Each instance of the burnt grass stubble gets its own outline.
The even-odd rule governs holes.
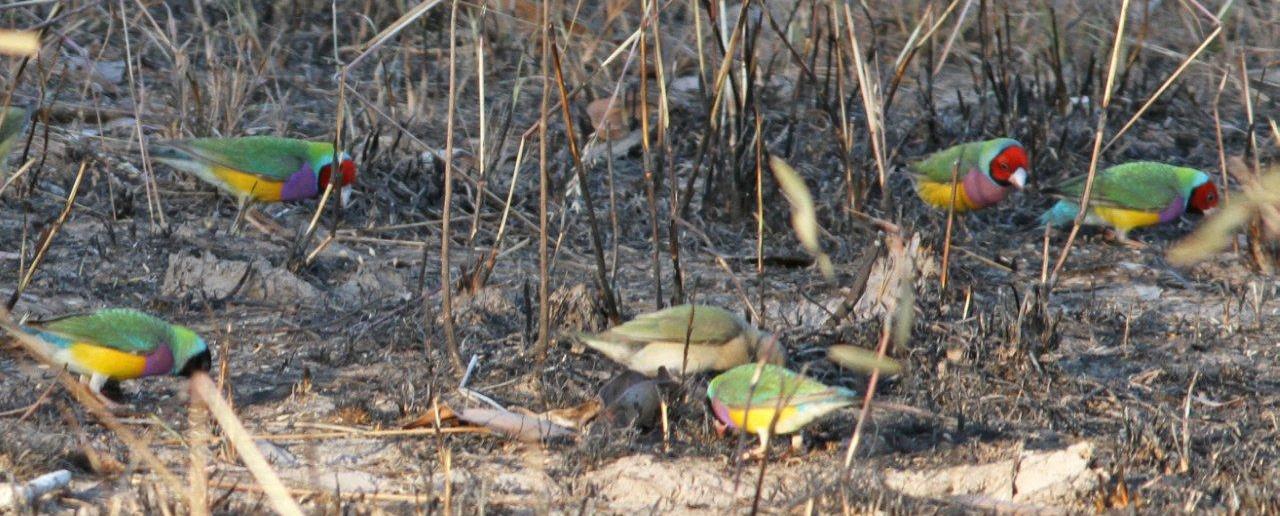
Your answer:
[[[139,307],[198,330],[226,363],[229,395],[251,431],[308,431],[303,422],[392,428],[425,412],[435,400],[463,406],[443,344],[439,264],[442,168],[415,139],[442,150],[448,85],[448,10],[438,7],[349,73],[342,138],[362,173],[354,204],[322,216],[320,236],[339,228],[340,239],[293,273],[320,295],[291,299],[288,289],[239,287],[221,296],[164,285],[172,256],[206,257],[285,269],[315,203],[259,208],[285,230],[271,236],[250,226],[228,235],[237,205],[204,184],[160,165],[154,169],[165,226],[149,212],[133,114],[142,92],[140,128],[149,140],[183,136],[265,134],[332,139],[337,96],[329,3],[259,3],[248,8],[147,5],[160,30],[132,6],[80,5],[53,25],[74,30],[26,68],[14,91],[15,104],[41,104],[28,149],[41,163],[2,196],[0,240],[8,242],[0,282],[10,292],[44,231],[56,219],[81,159],[91,164],[70,219],[60,232],[14,314],[42,317],[106,306]],[[872,480],[879,467],[915,468],[988,462],[1018,449],[1056,448],[1088,438],[1108,492],[1121,480],[1145,507],[1276,509],[1276,464],[1275,285],[1234,253],[1186,270],[1165,264],[1162,250],[1194,222],[1135,232],[1149,247],[1133,251],[1085,229],[1052,295],[1038,287],[1043,233],[1033,220],[1051,201],[1038,194],[1041,185],[1087,169],[1092,136],[1116,14],[1091,4],[1008,8],[979,3],[940,74],[930,76],[950,23],[908,65],[887,115],[886,153],[895,170],[908,159],[958,142],[1007,134],[1024,142],[1034,159],[1032,185],[996,209],[962,218],[953,244],[1003,265],[1002,269],[953,251],[950,288],[940,292],[935,275],[917,282],[915,324],[907,348],[892,350],[912,373],[880,383],[877,397],[935,412],[941,420],[876,412],[858,456],[856,481],[841,484],[836,471],[855,419],[849,410],[811,427],[808,449],[769,465],[783,474],[797,462],[831,463],[823,473],[795,473],[796,483],[765,499],[765,507],[790,508],[817,494],[819,510],[879,506],[913,511],[961,508],[897,495]],[[821,25],[801,67],[765,17],[745,24],[749,65],[761,79],[725,87],[744,107],[709,131],[710,85],[673,93],[669,141],[655,144],[662,301],[691,300],[742,309],[735,289],[710,253],[721,252],[765,315],[764,327],[784,333],[793,365],[826,382],[864,391],[867,379],[825,363],[825,347],[838,342],[874,346],[880,321],[815,317],[844,298],[884,236],[845,212],[845,166],[852,167],[858,209],[920,234],[928,252],[940,257],[945,216],[920,205],[903,175],[891,170],[886,192],[879,187],[856,83],[835,66],[829,26]],[[558,107],[549,112],[554,345],[542,363],[527,354],[537,341],[537,226],[537,197],[536,136],[528,141],[501,255],[480,289],[470,281],[494,240],[503,205],[485,199],[471,182],[456,180],[453,230],[456,329],[464,360],[479,357],[468,385],[509,406],[541,411],[581,404],[621,368],[572,344],[571,333],[607,327],[584,212],[564,134]],[[488,497],[494,485],[454,484],[454,505],[606,509],[590,473],[622,456],[700,457],[750,483],[757,465],[730,459],[752,439],[716,439],[704,404],[705,376],[668,391],[670,432],[590,428],[575,442],[549,445],[543,466],[566,497]],[[123,446],[64,395],[56,394],[29,417],[0,419],[0,465],[18,479],[61,468],[106,480],[83,500],[99,506],[119,493],[135,493],[141,507],[168,503],[128,480],[134,469]],[[505,197],[521,134],[538,120],[537,31],[519,17],[465,7],[460,19],[476,19],[487,47],[487,189]],[[1188,71],[1101,160],[1104,165],[1142,159],[1188,164],[1218,174],[1212,104],[1221,69],[1238,75],[1235,53],[1217,46]],[[638,148],[586,166],[605,247],[623,318],[655,308],[651,230],[642,153]],[[442,445],[451,452],[453,471],[511,462],[539,447],[463,435],[386,439],[379,444],[393,460],[358,465],[423,495],[421,504],[308,498],[318,512],[371,505],[439,509]],[[815,196],[837,278],[821,281],[792,237],[786,204],[765,169],[765,269],[755,273],[755,140],[802,171]],[[1108,129],[1112,135],[1180,59],[1127,46]],[[580,143],[589,137],[586,102],[610,94],[621,68],[599,74],[583,35],[562,49]],[[125,383],[123,396],[140,412],[185,433],[186,394],[179,379]],[[887,84],[906,33],[887,5],[878,16],[856,14],[869,61],[879,63]],[[473,35],[460,29],[458,147],[474,154],[478,133]],[[673,4],[662,16],[671,78],[698,75],[691,11]],[[6,409],[32,404],[51,381],[14,350],[0,362]],[[337,20],[343,62],[402,11],[367,1],[377,9]],[[697,170],[687,217],[711,242],[681,230],[679,291],[669,248],[670,177],[681,191]],[[1226,155],[1245,155],[1248,128],[1237,83],[1228,83],[1221,102]],[[138,79],[103,80],[69,65],[68,55],[115,63],[126,59],[124,18]],[[214,491],[218,512],[265,510],[259,495]],[[1184,15],[1169,5],[1134,17],[1146,27],[1184,26]],[[610,50],[638,25],[634,8],[598,35]],[[0,10],[6,26],[30,26],[45,17],[47,6]],[[1190,50],[1200,39],[1174,31],[1142,35],[1153,45]],[[838,142],[841,91],[856,137],[844,156]],[[1257,81],[1255,113],[1275,113],[1275,87]],[[179,472],[186,464],[181,446],[154,444]],[[213,479],[236,479],[234,454],[224,452]],[[1028,16],[1062,34],[1058,40],[1015,21]],[[304,462],[324,444],[286,444]],[[1232,20],[1229,49],[1254,25]],[[1237,8],[1276,22],[1261,4],[1241,2]],[[722,53],[708,38],[709,71],[718,68]],[[582,12],[584,26],[600,28],[603,13]],[[177,45],[186,62],[176,66],[163,34]],[[632,67],[623,88],[633,96],[640,86]],[[152,426],[141,426],[157,443],[170,435]],[[1101,493],[1082,493],[1079,506],[1091,508]],[[459,166],[459,173],[479,175],[474,158]],[[609,200],[608,165],[613,169],[616,205]],[[1052,259],[1066,232],[1051,233]],[[773,10],[778,25],[795,14]],[[1264,69],[1250,53],[1250,71]]]

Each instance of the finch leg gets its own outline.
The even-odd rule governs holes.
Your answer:
[[[109,379],[109,377],[95,373],[89,377],[88,384],[91,390],[96,393],[100,393],[103,387]]]
[[[121,405],[111,400],[101,392],[103,387],[109,379],[107,376],[95,373],[89,377],[87,383],[90,390],[107,409],[114,412],[121,408]],[[86,378],[82,374],[82,379]]]
[[[767,453],[769,437],[767,430],[761,430],[758,434],[760,441],[760,445],[757,449],[744,453],[743,458],[744,460],[753,459],[760,459],[762,460],[767,457]]]
[[[239,197],[239,202],[236,217],[235,217],[229,230],[229,234],[233,235],[237,234],[247,212],[249,207],[249,199],[247,196]]]
[[[261,212],[254,208],[250,208],[245,217],[246,222],[265,234],[271,236],[277,236],[283,238],[287,238],[287,232],[283,226],[264,216]]]
[[[1137,249],[1139,250],[1147,248],[1147,245],[1139,241],[1131,239],[1127,237],[1127,231],[1110,231],[1109,233],[1112,239],[1117,243],[1133,249]]]

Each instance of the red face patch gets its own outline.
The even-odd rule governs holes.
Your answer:
[[[1189,204],[1191,209],[1198,212],[1204,212],[1217,206],[1219,202],[1218,190],[1213,182],[1209,181],[1194,189]]]
[[[340,164],[339,168],[341,176],[340,182],[334,185],[340,187],[355,184],[357,171],[354,162],[349,159],[344,159]],[[325,188],[329,183],[332,175],[332,164],[321,167],[319,175],[319,185],[321,189]]]
[[[996,183],[1005,186],[1010,185],[1010,179],[1019,168],[1025,169],[1029,174],[1029,168],[1028,159],[1024,148],[1019,145],[1012,145],[1004,150],[993,159],[990,166],[989,175]]]
[[[357,173],[355,163],[350,159],[345,159],[340,163],[340,168],[343,178],[343,185],[354,185],[356,181],[356,177]]]

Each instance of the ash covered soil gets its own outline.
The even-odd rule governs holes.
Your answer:
[[[441,4],[348,70],[341,89],[334,73],[405,11],[397,2],[339,4],[336,21],[327,2],[184,5],[81,5],[56,17],[40,58],[4,76],[15,103],[39,107],[26,156],[35,164],[0,196],[0,291],[14,292],[46,232],[55,226],[82,163],[88,163],[73,206],[13,310],[15,317],[41,318],[104,307],[135,307],[194,329],[214,346],[214,373],[248,430],[265,438],[258,445],[307,511],[630,512],[859,511],[943,512],[1006,509],[1277,510],[1278,290],[1242,247],[1187,269],[1169,266],[1163,252],[1199,219],[1134,232],[1146,248],[1121,247],[1094,229],[1082,230],[1051,294],[1040,286],[1046,235],[1034,220],[1052,202],[1039,191],[1059,178],[1087,171],[1118,7],[1089,2],[973,7],[938,73],[955,11],[894,80],[894,62],[925,7],[878,4],[854,17],[861,45],[893,100],[885,117],[886,186],[882,189],[851,59],[844,25],[833,35],[824,1],[752,11],[723,93],[732,105],[709,122],[720,37],[739,17],[733,4],[711,25],[702,7],[670,4],[661,13],[661,74],[647,49],[649,81],[641,89],[639,51],[604,62],[642,24],[637,5],[553,6],[576,144],[583,147],[585,183],[579,181],[552,79],[547,128],[550,348],[538,354],[539,116],[543,93],[536,11],[519,1],[459,7],[454,179],[450,228],[454,324],[463,362],[476,362],[466,386],[506,406],[538,413],[585,404],[623,368],[573,342],[572,333],[607,328],[583,192],[593,199],[608,274],[625,318],[683,299],[762,315],[756,324],[783,337],[793,369],[865,393],[869,379],[826,362],[826,348],[839,342],[873,348],[879,338],[892,265],[910,259],[914,276],[914,320],[909,340],[891,351],[908,372],[877,384],[876,402],[911,410],[871,410],[848,476],[842,466],[858,410],[844,410],[806,429],[806,448],[790,451],[779,438],[765,469],[737,456],[755,445],[752,436],[717,437],[705,399],[706,375],[665,390],[666,428],[618,429],[591,423],[570,440],[535,444],[476,434],[302,438],[295,435],[400,428],[437,404],[471,407],[445,349],[440,250],[449,82],[449,7]],[[65,467],[74,473],[71,486],[39,501],[39,512],[187,510],[185,494],[168,492],[127,448],[17,349],[8,347],[0,360],[0,469],[20,480]],[[1275,159],[1274,135],[1261,123],[1251,134],[1241,88],[1240,52],[1258,118],[1276,113],[1277,83],[1263,72],[1280,41],[1263,29],[1280,15],[1262,3],[1240,2],[1225,18],[1223,34],[1100,159],[1104,165],[1142,159],[1195,166],[1220,179],[1214,105],[1220,79],[1229,74],[1219,106],[1224,155]],[[317,202],[262,206],[233,234],[237,203],[188,175],[143,161],[138,140],[259,133],[332,140],[336,128],[361,169],[356,195],[342,210],[326,209],[312,238],[299,245]],[[957,221],[946,290],[939,285],[947,215],[921,205],[900,168],[907,160],[959,142],[1005,135],[1021,139],[1034,161],[1030,187],[997,207]],[[1106,133],[1114,134],[1213,28],[1202,15],[1170,1],[1134,7]],[[179,477],[190,467],[188,397],[182,378],[123,382],[126,422]],[[757,271],[756,144],[799,169],[813,192],[836,277],[823,280],[791,232],[786,201],[764,169],[764,267]],[[644,151],[642,123],[626,119],[609,145],[594,139],[586,106],[618,89],[625,105],[645,97],[670,108],[670,127]],[[229,447],[215,446],[208,472],[213,510],[222,513],[269,511],[252,478]],[[0,10],[5,26],[33,27],[50,14],[46,5]],[[893,235],[848,210],[850,191],[858,210],[901,228]],[[1066,232],[1049,232],[1049,268],[1066,241]],[[477,47],[483,52],[484,112],[478,102]]]

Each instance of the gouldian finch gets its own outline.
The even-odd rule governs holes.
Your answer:
[[[157,144],[151,148],[151,154],[156,160],[192,174],[240,199],[267,202],[291,201],[313,198],[322,193],[331,181],[340,190],[343,204],[347,203],[357,174],[356,167],[349,155],[344,152],[337,154],[338,166],[334,167],[335,151],[332,143],[263,136],[236,138],[201,138],[171,141]]]
[[[1025,150],[1017,140],[1006,138],[999,138],[990,140],[957,145],[935,153],[924,159],[910,164],[908,168],[916,177],[916,190],[921,199],[931,206],[945,210],[951,203],[953,195],[952,182],[953,169],[958,165],[956,172],[955,212],[959,213],[985,208],[997,204],[1013,189],[1021,189],[1025,186],[1029,173],[1029,161]]]
[[[592,348],[634,371],[653,377],[663,368],[673,375],[679,375],[683,371],[692,374],[708,370],[721,371],[753,360],[752,355],[763,356],[770,362],[783,363],[785,358],[776,338],[755,328],[733,313],[714,306],[685,304],[638,316],[630,321],[595,335],[579,334],[579,339]]]
[[[4,178],[6,171],[5,160],[14,143],[19,140],[29,120],[30,113],[26,108],[16,107],[8,107],[0,117],[0,179]]]
[[[1198,212],[1210,211],[1218,205],[1218,189],[1205,172],[1194,169],[1152,162],[1133,162],[1107,168],[1096,174],[1089,202],[1089,211],[1084,220],[1085,224],[1115,227],[1119,241],[1128,243],[1127,234],[1132,229],[1176,220],[1189,209]],[[1041,223],[1051,225],[1070,225],[1079,212],[1078,201],[1083,192],[1087,176],[1067,178],[1046,193],[1062,198],[1053,207],[1039,217]]]
[[[24,326],[24,330],[37,338],[43,347],[36,350],[52,363],[59,364],[87,379],[91,390],[101,397],[101,387],[109,380],[122,380],[169,374],[188,376],[195,371],[208,371],[211,361],[210,350],[203,339],[186,327],[170,324],[156,317],[131,309],[102,309],[90,314],[69,316]]]
[[[760,447],[755,453],[764,453],[770,436],[795,433],[811,422],[833,411],[853,404],[857,395],[851,390],[840,387],[831,387],[777,365],[752,363],[738,366],[717,376],[709,384],[707,394],[716,417],[727,426],[759,435]]]

